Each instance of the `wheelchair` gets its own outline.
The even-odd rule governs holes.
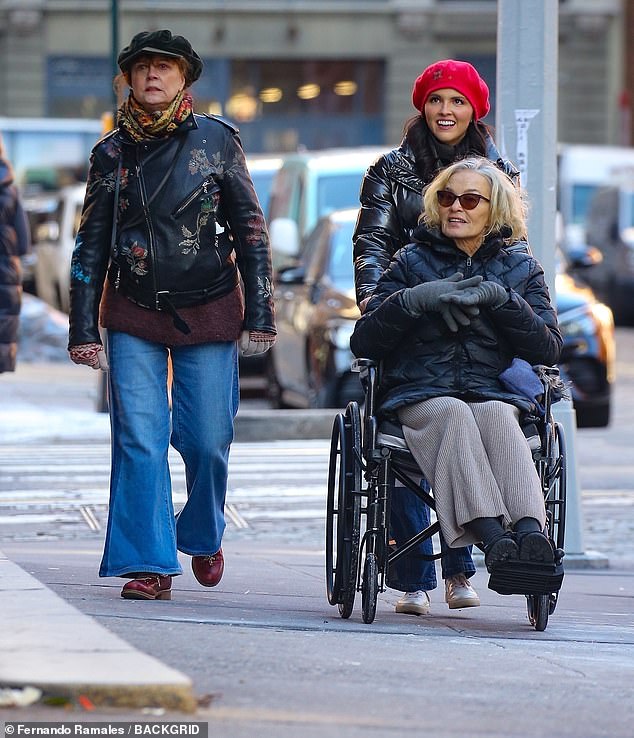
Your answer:
[[[439,523],[435,521],[398,547],[389,539],[390,491],[398,481],[435,511],[433,492],[429,494],[420,487],[421,472],[406,445],[400,424],[378,420],[375,408],[379,367],[370,359],[356,359],[351,370],[359,373],[364,392],[363,406],[351,401],[334,419],[330,449],[327,497],[325,569],[327,597],[330,604],[338,607],[341,618],[349,618],[353,611],[356,593],[360,591],[363,623],[370,624],[375,620],[378,593],[386,590],[386,574],[391,564],[440,531]],[[518,594],[526,596],[529,623],[538,631],[545,630],[550,615],[554,612],[563,578],[563,568],[566,496],[565,440],[562,426],[552,418],[553,387],[558,383],[559,369],[540,365],[534,368],[544,385],[543,401],[544,415],[536,424],[537,434],[530,443],[546,506],[546,532],[555,551],[555,565],[530,562],[509,562],[491,573],[488,587],[502,594]],[[428,561],[440,558],[440,552],[429,555],[417,554]]]

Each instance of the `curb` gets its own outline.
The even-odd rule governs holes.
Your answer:
[[[76,701],[87,698],[93,705],[123,708],[153,707],[194,713],[197,704],[189,678],[133,647],[88,616],[80,612],[11,561],[0,550],[0,594],[3,603],[0,618],[0,685],[13,688],[33,687],[42,692],[40,700],[61,699]]]
[[[330,439],[334,420],[339,410],[333,408],[323,409],[296,410],[280,409],[273,410],[263,409],[239,409],[235,420],[234,431],[234,440],[241,442],[283,440],[303,440]]]

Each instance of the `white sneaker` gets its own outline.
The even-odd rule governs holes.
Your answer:
[[[480,602],[479,597],[464,574],[460,574],[445,579],[445,600],[448,605],[449,609],[454,609],[480,606]]]
[[[430,599],[427,591],[406,592],[397,602],[395,608],[396,613],[419,615],[428,615],[430,611]]]

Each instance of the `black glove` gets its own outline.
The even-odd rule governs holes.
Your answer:
[[[471,319],[480,313],[478,306],[466,306],[455,304],[449,302],[444,304],[440,309],[441,316],[451,331],[456,333],[459,329],[459,324],[466,327],[471,324]]]
[[[403,304],[408,313],[414,317],[420,317],[425,311],[433,311],[440,312],[446,309],[446,301],[441,300],[441,296],[447,296],[478,285],[482,282],[482,276],[475,276],[468,279],[463,279],[463,274],[458,272],[447,278],[430,281],[404,290],[402,294]]]
[[[441,301],[456,305],[460,305],[463,308],[467,306],[488,306],[494,308],[499,307],[506,303],[509,298],[507,290],[501,285],[496,282],[490,281],[483,281],[481,284],[464,290],[453,293],[446,293],[440,297]]]

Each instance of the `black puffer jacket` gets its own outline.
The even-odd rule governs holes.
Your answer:
[[[20,201],[18,193],[13,183],[13,171],[9,164],[0,156],[0,372],[14,371],[17,351],[17,342],[22,293],[22,274],[20,256],[26,254],[30,246],[30,242],[26,217]]]
[[[412,236],[422,210],[422,194],[424,183],[416,169],[413,151],[405,139],[399,147],[381,156],[368,169],[363,180],[360,197],[361,205],[353,237],[356,293],[358,304],[372,294],[381,275],[387,267],[396,251],[412,241]],[[491,137],[486,136],[487,157],[510,176],[515,179],[519,174],[512,163],[502,158]],[[525,242],[520,250],[528,250]]]
[[[275,334],[267,227],[248,172],[236,128],[215,117],[191,115],[167,138],[135,143],[119,128],[100,141],[93,150],[86,197],[71,268],[70,346],[99,341],[98,311],[106,270],[113,287],[137,304],[174,313],[178,308],[201,304],[230,293],[238,282],[237,264],[245,289],[245,329]],[[114,197],[120,160],[117,239],[110,253]]]
[[[379,401],[382,414],[392,415],[397,408],[437,396],[452,396],[472,401],[499,399],[507,401],[523,409],[530,408],[526,400],[504,389],[498,379],[499,374],[510,365],[514,357],[522,358],[532,364],[555,364],[559,359],[562,343],[555,311],[551,304],[541,265],[529,254],[505,249],[502,238],[490,236],[472,258],[460,250],[450,240],[421,226],[414,231],[416,241],[399,251],[381,279],[351,338],[351,346],[355,356],[383,360]],[[508,302],[496,309],[484,307],[470,325],[452,334],[438,312],[429,312],[418,318],[412,317],[405,308],[402,296],[404,289],[427,281],[445,278],[459,271],[467,277],[477,275],[505,286],[509,295]]]

